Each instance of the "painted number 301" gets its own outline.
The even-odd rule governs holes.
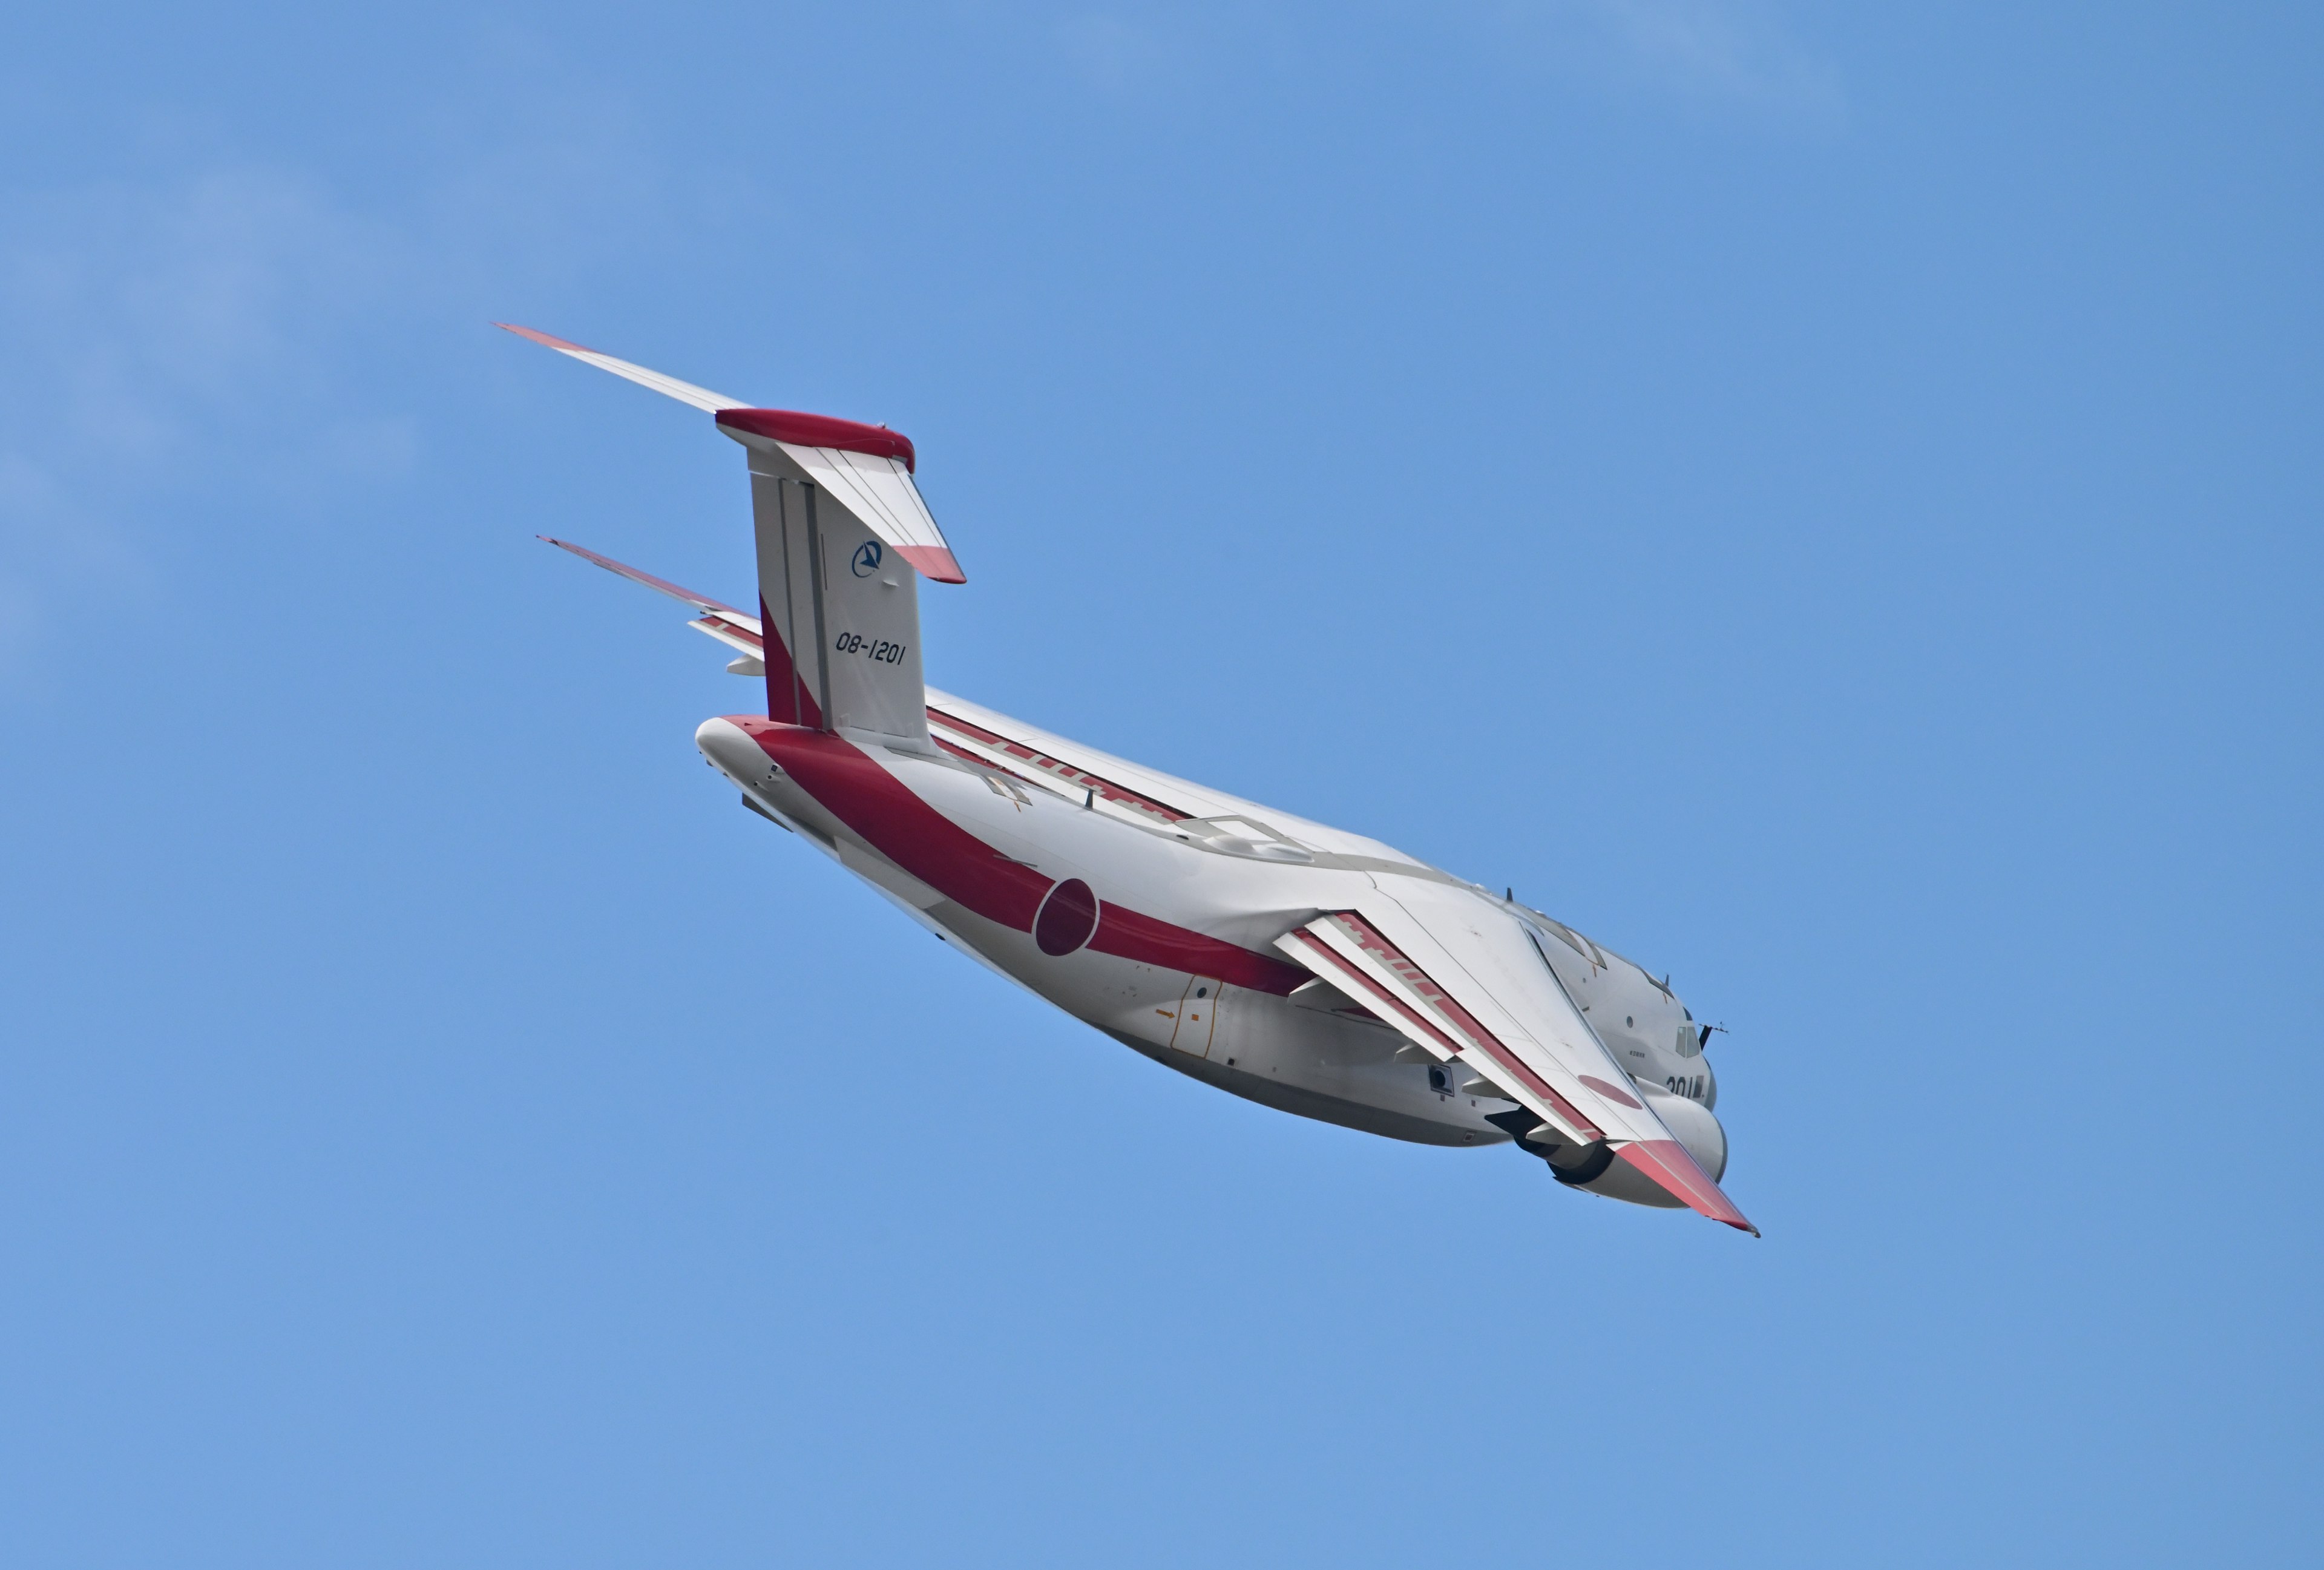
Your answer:
[[[899,664],[906,651],[906,645],[885,640],[869,640],[859,634],[843,632],[835,641],[834,651],[844,654],[862,654],[872,660],[892,665]]]

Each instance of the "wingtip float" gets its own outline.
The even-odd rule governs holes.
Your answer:
[[[1665,982],[1555,919],[1379,843],[1105,754],[925,685],[917,596],[919,581],[963,582],[957,561],[918,492],[913,444],[884,426],[754,406],[526,327],[505,329],[706,411],[746,452],[757,554],[756,615],[557,538],[548,542],[695,608],[693,626],[736,655],[728,669],[765,680],[766,711],[704,721],[696,745],[754,810],[839,862],[957,947],[1132,1048],[1190,1077],[1283,1111],[1393,1138],[1454,1148],[1507,1143],[1543,1161],[1562,1185],[1644,1205],[1686,1209],[1759,1236],[1719,1186],[1729,1153],[1703,1030]]]

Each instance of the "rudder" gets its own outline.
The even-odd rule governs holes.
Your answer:
[[[919,572],[772,440],[727,429],[747,448],[757,553],[770,718],[817,728],[868,731],[913,751],[934,751],[927,727],[917,597]]]

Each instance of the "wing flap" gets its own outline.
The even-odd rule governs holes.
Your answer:
[[[1467,887],[1375,874],[1379,897],[1363,901],[1363,914],[1386,941],[1402,950],[1446,995],[1494,1031],[1529,1070],[1549,1081],[1605,1137],[1612,1140],[1668,1138],[1669,1132],[1630,1089],[1628,1074],[1606,1049],[1526,933],[1508,913]]]
[[[1474,890],[1375,873],[1376,896],[1360,900],[1357,909],[1326,912],[1284,937],[1277,947],[1316,974],[1358,996],[1412,1039],[1446,1061],[1457,1060],[1567,1138],[1582,1145],[1605,1141],[1618,1159],[1680,1202],[1708,1217],[1757,1233],[1641,1097],[1577,1008],[1521,923]]]
[[[1576,1143],[1591,1144],[1605,1136],[1589,1117],[1514,1049],[1507,1037],[1486,1027],[1358,911],[1336,911],[1322,916],[1283,938],[1277,947],[1322,976],[1352,991],[1412,1039],[1446,1061],[1459,1061]]]

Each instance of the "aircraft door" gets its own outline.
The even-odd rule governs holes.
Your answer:
[[[1190,979],[1176,1012],[1176,1021],[1170,1044],[1173,1048],[1198,1057],[1207,1058],[1214,1040],[1217,1017],[1223,1002],[1224,987],[1214,978],[1194,976]]]

